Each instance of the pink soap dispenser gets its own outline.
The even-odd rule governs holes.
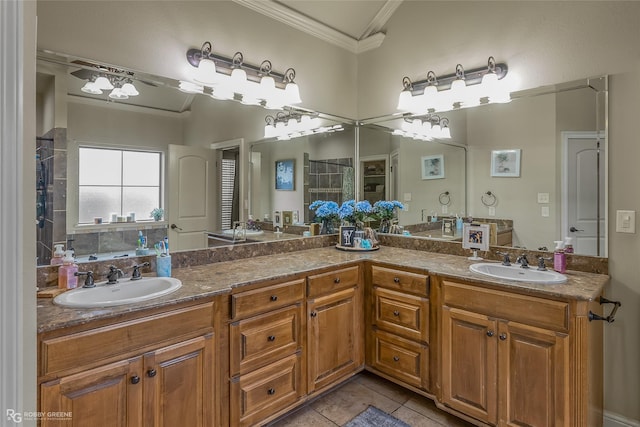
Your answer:
[[[554,270],[560,273],[566,273],[566,255],[564,249],[564,241],[553,241],[556,245],[554,252],[554,259],[553,266]]]

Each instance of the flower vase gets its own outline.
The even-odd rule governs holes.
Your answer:
[[[332,221],[328,219],[323,219],[321,225],[320,235],[321,234],[332,234],[335,232],[334,227],[333,221]]]
[[[380,220],[379,231],[381,233],[389,233],[391,222],[389,219],[382,219]]]

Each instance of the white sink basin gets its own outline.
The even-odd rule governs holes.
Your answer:
[[[181,281],[177,279],[169,277],[149,277],[138,280],[121,279],[118,283],[111,285],[107,285],[106,282],[100,283],[94,288],[79,288],[65,292],[54,298],[53,302],[58,305],[65,307],[76,308],[87,308],[108,307],[129,304],[144,301],[162,296],[167,295],[179,289],[182,285]]]
[[[246,231],[245,229],[245,235],[248,236],[262,235],[265,232],[262,230],[251,230],[247,229]],[[223,230],[223,234],[233,236],[235,230],[231,229],[225,229],[227,230]],[[243,232],[239,231],[238,233],[240,234]]]
[[[537,270],[535,266],[528,269],[524,269],[517,265],[506,266],[498,263],[477,263],[470,266],[470,271],[496,278],[510,280],[519,281],[542,284],[559,284],[567,281],[567,277],[560,273],[551,270],[543,271]]]

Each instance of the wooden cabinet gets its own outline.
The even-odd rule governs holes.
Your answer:
[[[360,267],[354,266],[308,277],[307,323],[308,391],[310,393],[318,391],[357,372],[363,365],[363,347],[362,288],[360,284]]]
[[[213,426],[215,394],[214,379],[213,304],[208,303],[78,332],[54,337],[41,337],[40,371],[42,375],[40,389],[40,412],[69,412],[72,425],[105,426],[135,426],[166,427],[181,425],[204,427]],[[60,425],[60,420],[43,418],[41,426]],[[150,329],[164,325],[163,333]]]
[[[231,317],[235,320],[229,324],[229,339],[230,401],[230,421],[232,426],[244,426],[257,424],[292,406],[306,394],[302,375],[303,371],[303,357],[302,333],[305,278],[281,283],[277,283],[231,295]]]
[[[441,332],[442,336],[441,361],[442,402],[453,409],[492,425],[511,426],[555,426],[570,425],[570,365],[569,322],[570,312],[568,303],[480,288],[455,282],[443,281],[442,288],[443,303]]]
[[[371,269],[371,288],[368,294],[371,301],[371,308],[367,325],[367,365],[391,378],[423,390],[429,390],[429,320],[430,314],[428,294],[429,294],[428,276],[397,269],[373,265]]]

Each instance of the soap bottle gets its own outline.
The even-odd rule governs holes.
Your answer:
[[[63,258],[64,254],[63,245],[61,244],[57,244],[53,246],[55,247],[54,253],[52,259],[51,257],[50,265],[61,265],[63,262]]]
[[[573,242],[572,244],[573,238],[569,237],[565,237],[564,244],[564,250],[566,254],[572,254],[574,253]]]
[[[77,287],[78,281],[78,277],[74,274],[78,272],[78,266],[74,263],[73,251],[67,250],[65,253],[62,264],[58,270],[58,287],[61,289],[73,289]]]
[[[560,273],[566,273],[566,254],[565,254],[563,241],[553,241],[556,245],[554,252],[554,259],[553,266],[554,270]]]
[[[458,216],[458,214],[456,214],[456,228],[458,232],[461,232],[463,228],[463,220],[461,216]]]

